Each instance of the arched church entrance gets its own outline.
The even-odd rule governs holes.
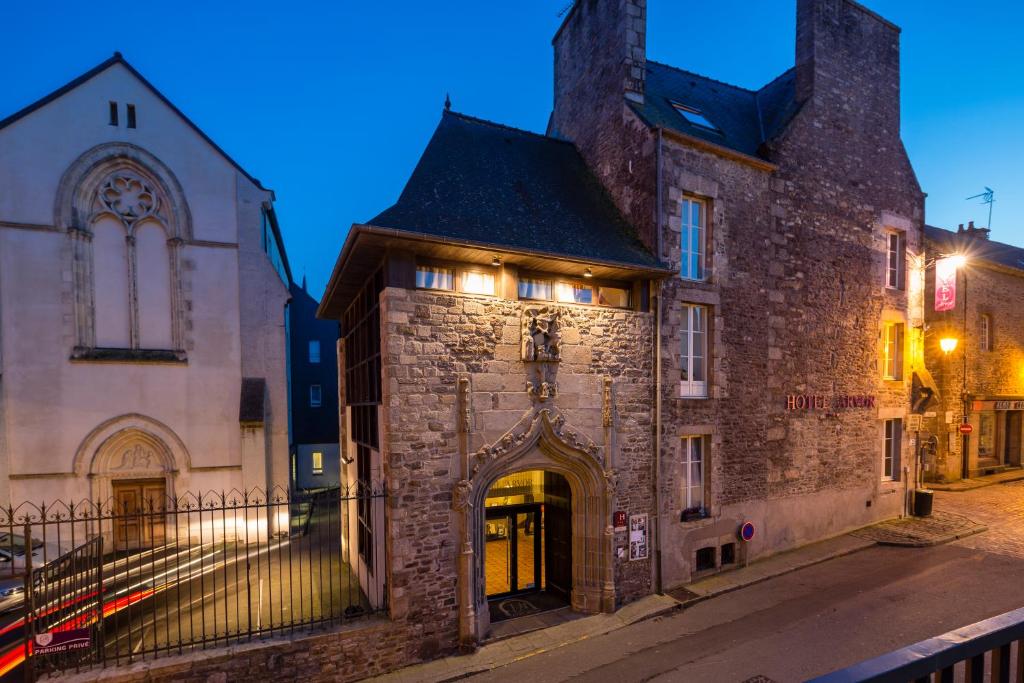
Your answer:
[[[501,477],[491,485],[486,494],[483,514],[485,518],[484,579],[491,623],[562,607],[570,603],[572,591],[572,494],[568,481],[559,473],[537,469],[519,472]]]

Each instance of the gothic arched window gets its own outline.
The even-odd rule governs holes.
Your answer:
[[[67,232],[70,249],[70,278],[65,289],[74,308],[68,319],[73,326],[74,341],[73,360],[109,360],[183,362],[189,343],[187,318],[189,307],[181,258],[184,245],[192,239],[191,214],[181,186],[171,170],[153,155],[138,146],[123,142],[101,144],[83,153],[66,170],[58,188],[55,205],[55,225]]]
[[[91,223],[93,263],[93,299],[95,346],[101,348],[152,350],[171,350],[176,348],[173,330],[173,286],[170,238],[166,225],[167,220],[161,212],[162,199],[151,181],[127,169],[117,169],[100,183],[95,195]]]

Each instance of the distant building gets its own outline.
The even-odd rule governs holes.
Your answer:
[[[573,4],[555,38],[555,101],[546,136],[446,111],[396,204],[349,233],[318,314],[342,324],[342,481],[389,491],[387,506],[356,505],[350,562],[365,585],[386,588],[395,638],[422,644],[413,657],[425,658],[494,636],[504,619],[567,604],[578,612],[605,612],[660,589],[905,512],[913,452],[906,427],[911,388],[923,365],[923,195],[900,139],[899,28],[851,0],[797,0],[796,66],[758,90],[747,90],[646,59],[646,3],[642,0],[590,0]],[[745,521],[755,530],[747,541],[737,536]]]
[[[292,298],[289,308],[291,417],[290,451],[293,487],[297,490],[304,490],[338,487],[340,479],[337,356],[339,329],[336,321],[316,319],[318,303],[308,292],[304,278],[301,286],[293,283],[290,288]]]
[[[274,195],[234,161],[118,54],[0,123],[0,453],[0,498],[2,504],[82,499],[136,506],[148,501],[156,505],[188,492],[288,486],[285,310],[290,274],[273,206]]]
[[[947,481],[987,474],[1021,466],[1024,437],[1024,309],[1020,304],[1024,291],[1024,249],[990,240],[988,229],[974,227],[973,223],[954,232],[928,226],[926,230],[928,258],[934,265],[927,270],[925,304],[927,327],[925,353],[939,392],[924,421],[925,436],[935,436],[935,453],[926,455],[926,478],[936,481]],[[950,256],[963,256],[963,263],[950,270],[953,288],[946,287],[940,311],[935,294],[937,261]],[[943,339],[956,340],[956,345],[947,355],[940,346]],[[961,433],[961,426],[966,423],[970,433]]]

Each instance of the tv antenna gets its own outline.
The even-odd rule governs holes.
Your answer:
[[[994,203],[994,190],[986,186],[983,192],[967,198],[969,200],[981,198],[981,204],[988,204],[989,210],[988,222],[987,227],[991,230],[992,210],[992,206]]]

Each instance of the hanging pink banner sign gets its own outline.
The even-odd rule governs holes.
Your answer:
[[[935,290],[934,311],[939,312],[953,310],[956,304],[956,291],[957,271],[956,260],[952,258],[937,259],[935,266]]]

